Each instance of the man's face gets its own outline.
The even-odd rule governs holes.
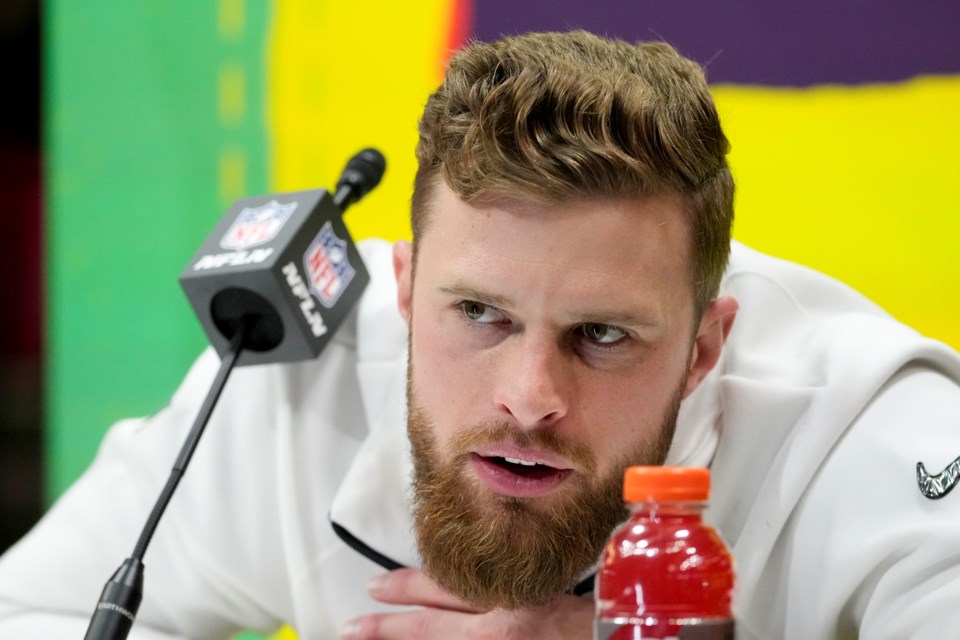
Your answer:
[[[414,453],[417,530],[425,570],[450,591],[481,605],[514,607],[540,603],[565,591],[595,561],[612,527],[624,516],[619,487],[625,465],[662,463],[671,436],[680,399],[697,384],[690,375],[695,331],[687,233],[679,200],[665,197],[640,200],[614,200],[545,205],[503,200],[481,205],[463,203],[442,183],[437,187],[427,231],[418,239],[415,287],[409,246],[396,250],[400,308],[410,323],[409,430]]]

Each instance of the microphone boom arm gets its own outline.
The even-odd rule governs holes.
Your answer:
[[[169,477],[150,514],[132,553],[105,585],[99,601],[83,640],[124,640],[130,632],[142,598],[144,565],[143,558],[161,517],[169,503],[188,465],[240,353],[249,327],[249,322],[241,322],[231,339],[229,347],[221,361],[221,365],[183,445]]]

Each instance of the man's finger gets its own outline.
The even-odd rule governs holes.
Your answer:
[[[394,604],[416,605],[472,613],[480,613],[485,611],[449,594],[424,575],[421,570],[404,568],[391,571],[376,577],[368,585],[368,591],[372,597],[382,602]]]
[[[509,611],[499,609],[486,613],[476,614],[446,609],[428,608],[416,611],[391,614],[375,614],[361,617],[347,623],[341,631],[341,640],[448,640],[454,638],[465,640],[481,638],[522,638],[526,640],[590,640],[593,636],[593,599],[570,596],[564,596],[545,606],[525,610]]]
[[[463,638],[464,618],[470,614],[449,610],[425,609],[404,613],[367,615],[347,622],[341,630],[340,640],[407,640],[415,638],[421,640]]]

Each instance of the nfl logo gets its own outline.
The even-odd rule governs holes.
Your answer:
[[[311,244],[304,255],[304,266],[310,288],[325,308],[332,308],[355,274],[355,269],[349,264],[345,241],[338,238],[334,233],[330,221],[324,224],[318,235]]]
[[[221,241],[220,246],[227,250],[240,250],[266,243],[274,239],[297,206],[297,202],[281,205],[275,200],[259,207],[243,209]]]

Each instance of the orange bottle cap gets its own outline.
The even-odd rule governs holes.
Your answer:
[[[708,499],[710,488],[710,471],[704,468],[652,466],[636,466],[625,469],[623,493],[625,502],[704,501]]]

